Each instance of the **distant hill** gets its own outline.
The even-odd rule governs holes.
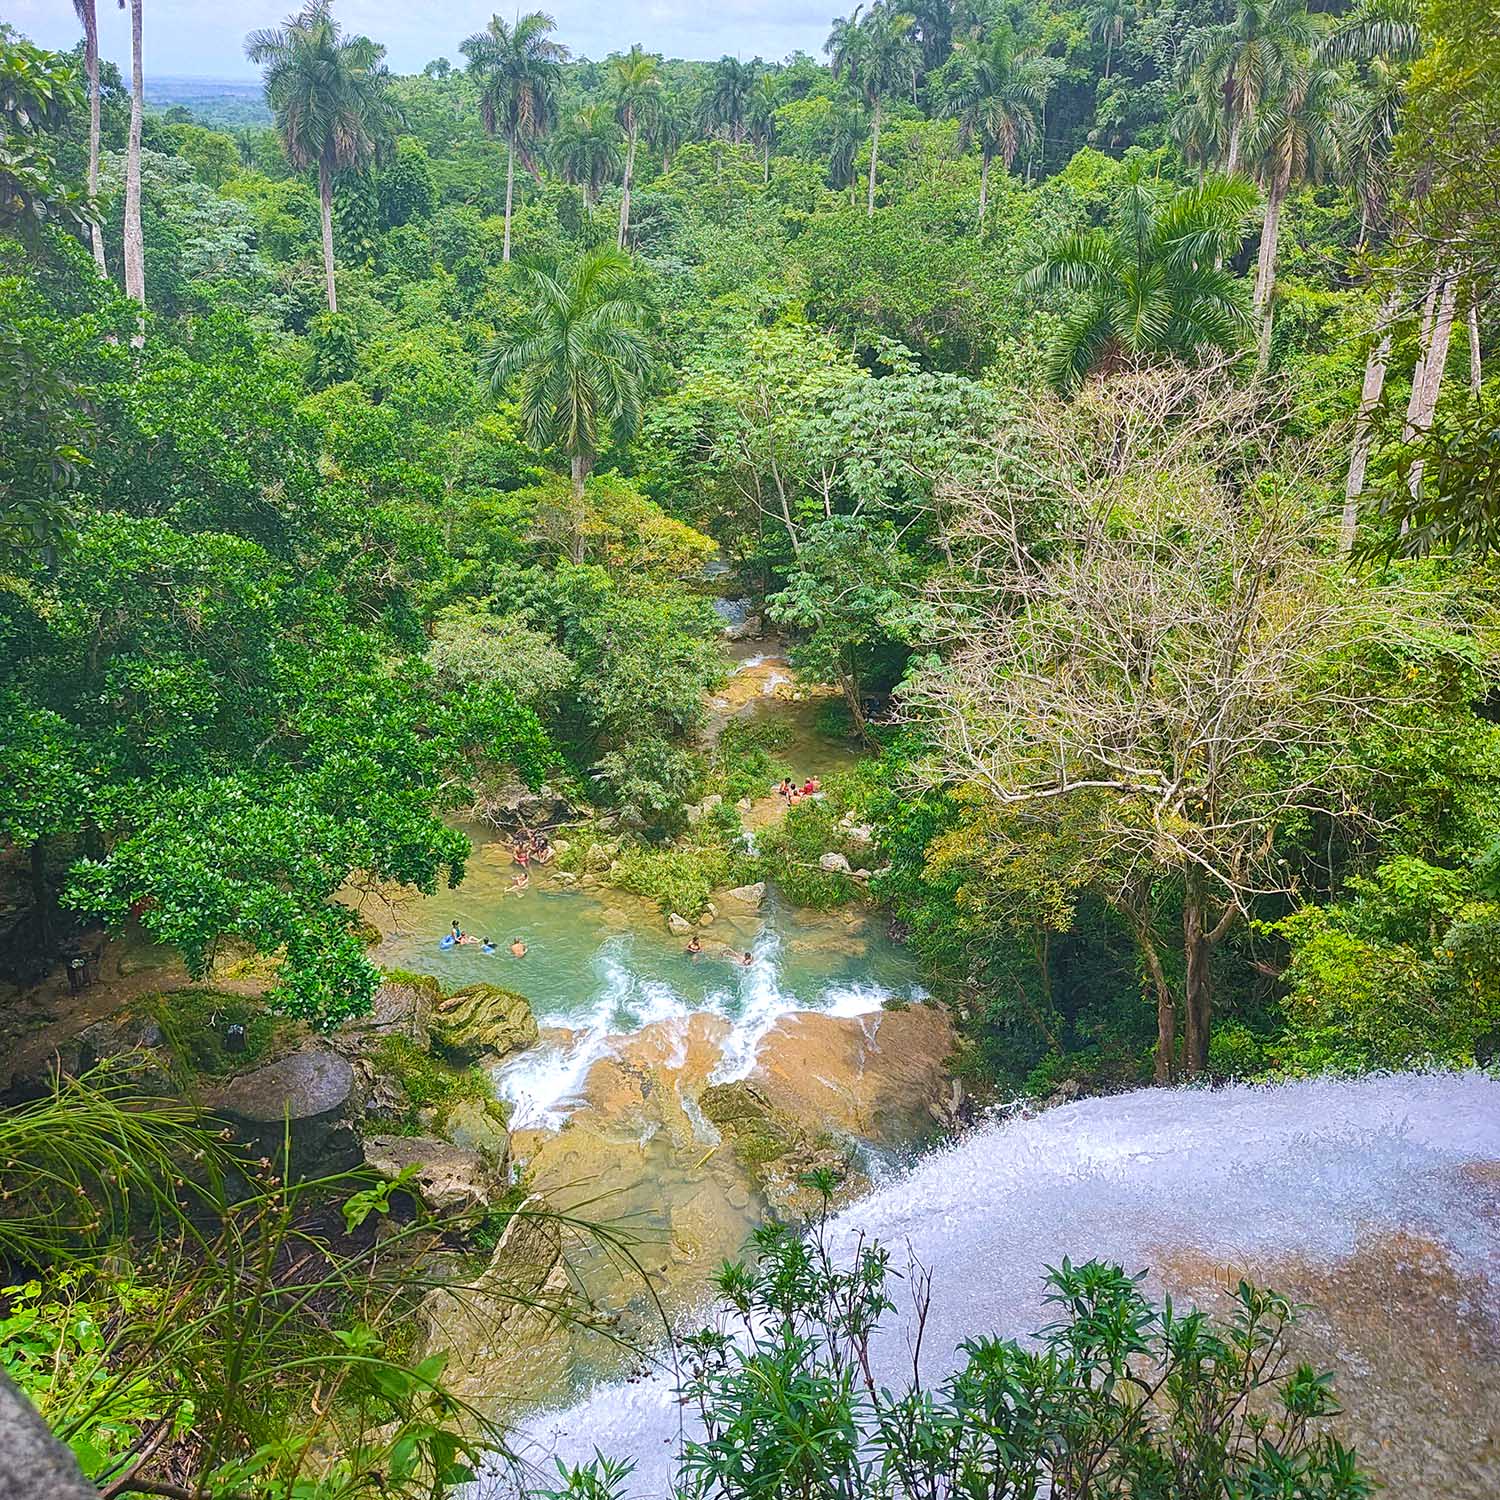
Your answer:
[[[258,80],[230,80],[165,76],[148,78],[145,92],[149,107],[162,110],[178,105],[188,108],[197,120],[206,125],[230,130],[251,126],[269,126],[272,117],[265,103],[262,86]]]

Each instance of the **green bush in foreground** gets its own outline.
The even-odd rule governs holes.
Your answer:
[[[1375,1489],[1353,1454],[1323,1429],[1338,1410],[1328,1377],[1286,1358],[1293,1306],[1276,1293],[1240,1283],[1233,1315],[1223,1323],[1146,1299],[1137,1276],[1098,1261],[1048,1271],[1049,1301],[1062,1314],[1032,1348],[989,1336],[966,1341],[962,1366],[941,1386],[927,1387],[912,1372],[895,1391],[878,1384],[871,1373],[871,1337],[894,1305],[888,1293],[889,1255],[880,1246],[865,1246],[849,1268],[834,1264],[824,1235],[802,1238],[782,1225],[757,1233],[758,1265],[726,1264],[717,1280],[722,1314],[716,1324],[687,1340],[680,1395],[702,1426],[684,1445],[677,1479],[682,1500],[853,1497],[876,1500],[1226,1500],[1359,1500]],[[600,1461],[561,1473],[561,1488],[541,1493],[541,1500],[613,1500],[626,1492],[629,1465]],[[929,1285],[919,1273],[912,1283],[919,1325],[925,1318]]]

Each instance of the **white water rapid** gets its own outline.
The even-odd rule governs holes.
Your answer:
[[[1395,1244],[1412,1265],[1441,1263],[1454,1292],[1419,1294],[1416,1272],[1397,1265],[1397,1288],[1408,1286],[1417,1316],[1434,1322],[1434,1346],[1478,1370],[1478,1391],[1493,1390],[1493,1290],[1500,1281],[1500,1231],[1495,1164],[1500,1163],[1500,1080],[1479,1074],[1406,1074],[1347,1081],[1313,1080],[1273,1087],[1139,1092],[1060,1107],[1033,1118],[983,1126],[843,1213],[834,1228],[844,1247],[861,1234],[891,1245],[900,1266],[906,1247],[932,1272],[933,1304],[923,1343],[924,1374],[929,1380],[951,1369],[954,1347],[967,1336],[988,1332],[1024,1337],[1049,1320],[1041,1301],[1045,1265],[1097,1257],[1162,1271],[1154,1280],[1180,1284],[1184,1260],[1301,1268],[1344,1300],[1350,1318],[1369,1312],[1349,1260],[1374,1244]],[[571,1408],[537,1417],[523,1436],[523,1456],[540,1463],[551,1453],[581,1461],[597,1450],[637,1461],[629,1495],[656,1500],[667,1495],[680,1418],[669,1380],[660,1377],[599,1387]],[[1427,1494],[1492,1494],[1490,1458],[1437,1454],[1444,1483]],[[1376,1424],[1393,1445],[1433,1443],[1429,1423],[1400,1402]],[[1425,1375],[1422,1383],[1461,1408],[1450,1445],[1483,1440],[1485,1415]],[[911,1327],[897,1315],[882,1332],[879,1354],[887,1378],[899,1379]],[[1422,1358],[1394,1336],[1387,1354],[1363,1362]],[[1338,1377],[1380,1379],[1351,1356]],[[483,1488],[488,1497],[508,1492],[498,1476]]]

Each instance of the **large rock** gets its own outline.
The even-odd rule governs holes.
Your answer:
[[[431,976],[402,972],[390,972],[383,976],[373,998],[371,1011],[365,1016],[352,1019],[339,1029],[338,1038],[341,1043],[354,1045],[362,1050],[376,1044],[386,1035],[398,1035],[425,1050],[428,1045],[434,1011],[444,998],[441,984]]]
[[[348,1169],[361,1161],[360,1143],[353,1123],[358,1113],[355,1071],[348,1060],[327,1046],[310,1045],[232,1079],[209,1092],[205,1101],[213,1112],[226,1118],[246,1140],[274,1159],[282,1154],[285,1133],[290,1134],[291,1158],[287,1171],[300,1176],[315,1176]]]
[[[848,858],[840,852],[830,851],[819,855],[819,866],[823,871],[831,873],[850,873],[851,868]]]
[[[54,1436],[34,1405],[0,1368],[0,1500],[98,1500],[98,1489],[86,1482],[71,1451]]]
[[[571,818],[575,812],[568,800],[547,783],[533,791],[517,780],[512,780],[498,790],[489,792],[482,797],[479,809],[487,821],[507,833],[552,826]]]
[[[527,999],[515,992],[487,984],[475,984],[458,990],[436,1004],[432,1020],[433,1037],[440,1049],[459,1062],[472,1063],[483,1057],[501,1058],[535,1044],[540,1031]]]
[[[571,1305],[559,1220],[547,1214],[544,1201],[533,1195],[510,1219],[487,1267],[472,1286],[438,1288],[428,1293],[416,1308],[423,1356],[448,1353],[443,1382],[447,1390],[497,1416],[499,1403],[533,1404],[543,1398],[559,1399],[567,1389],[568,1345],[561,1317]]]
[[[693,930],[693,924],[679,914],[674,912],[666,918],[666,924],[670,933],[676,936],[685,936]]]
[[[507,1168],[509,1157],[509,1136],[503,1107],[495,1100],[463,1099],[449,1108],[441,1121],[442,1132],[455,1146],[477,1153],[502,1169]]]
[[[766,886],[764,880],[751,884],[729,889],[724,894],[725,898],[750,908],[759,908],[765,898]]]
[[[508,1184],[493,1162],[478,1151],[468,1150],[447,1141],[418,1136],[373,1135],[364,1140],[364,1164],[380,1176],[392,1180],[411,1167],[417,1168],[409,1184],[425,1205],[435,1213],[453,1213],[482,1208],[503,1194]]]

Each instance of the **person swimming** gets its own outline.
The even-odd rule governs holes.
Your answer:
[[[508,947],[513,956],[520,958],[525,956],[528,950],[526,945],[518,935]]]
[[[752,952],[746,950],[739,960],[740,966],[748,967],[752,965],[754,961]]]
[[[492,940],[486,937],[482,940],[481,949],[482,953],[487,956],[493,956],[496,950]]]
[[[695,933],[691,938],[685,949],[687,955],[695,958],[701,954],[703,950],[703,946],[699,935]]]

